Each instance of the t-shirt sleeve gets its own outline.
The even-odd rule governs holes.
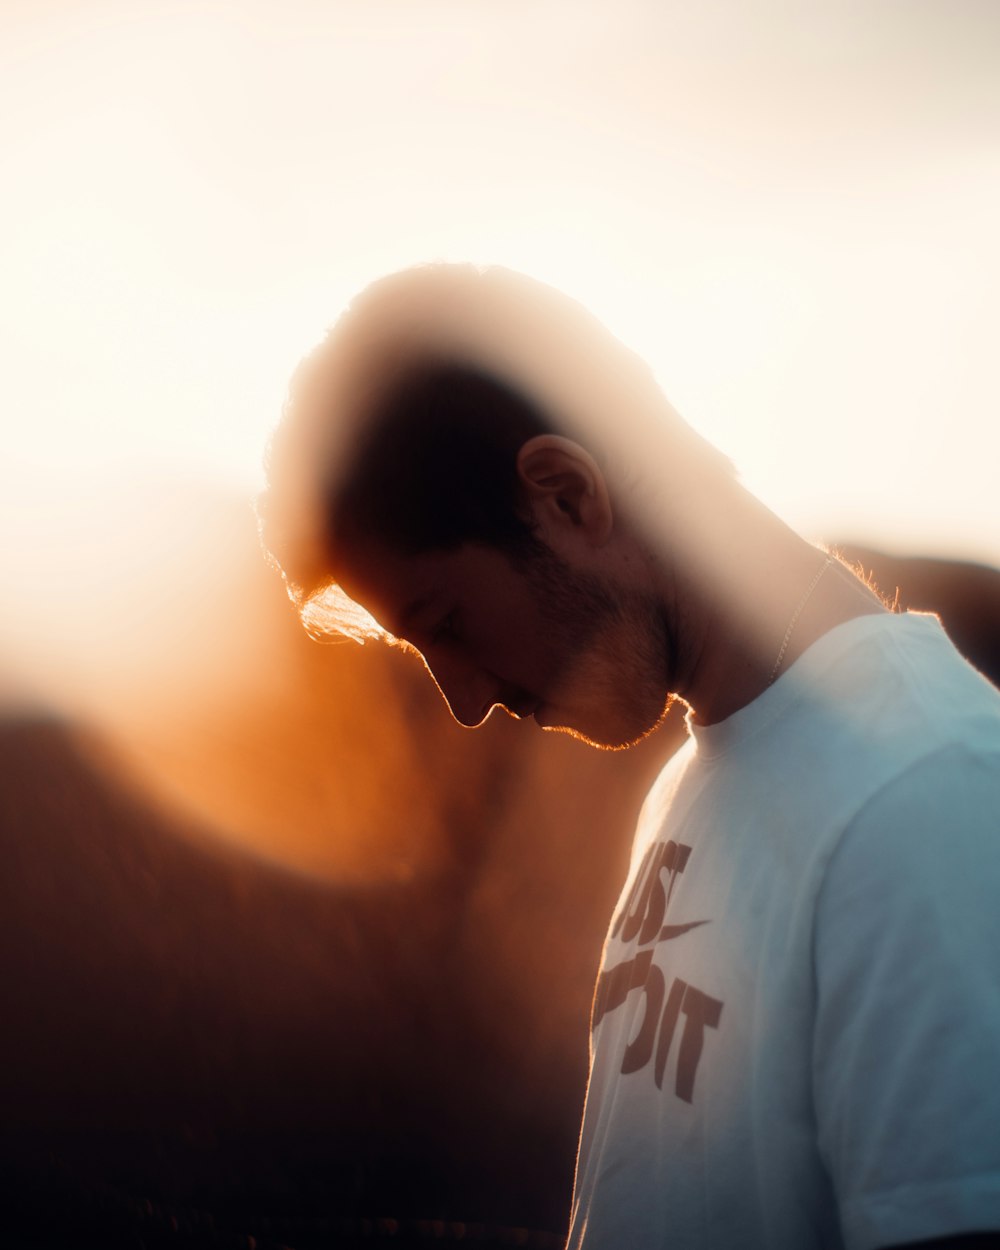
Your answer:
[[[1000,752],[946,748],[913,767],[866,803],[831,857],[817,903],[814,953],[817,1001],[814,1047],[814,1085],[820,1148],[837,1196],[847,1250],[865,1250],[966,1232],[1000,1229]]]

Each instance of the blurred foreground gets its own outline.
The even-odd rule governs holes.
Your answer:
[[[170,573],[161,560],[105,587],[90,617],[82,606],[40,663],[16,639],[8,644],[20,688],[4,718],[0,822],[5,870],[0,887],[0,979],[5,1005],[0,1075],[4,1245],[328,1247],[425,1244],[560,1246],[567,1215],[587,1059],[587,1018],[600,945],[626,866],[632,827],[646,786],[683,731],[679,714],[638,750],[602,754],[499,715],[475,734],[454,726],[418,662],[380,647],[320,647],[306,639],[258,551],[248,509],[187,491],[162,510],[179,543]],[[1000,573],[967,564],[897,560],[857,551],[883,589],[910,606],[939,610],[955,641],[995,681],[1000,680]],[[102,566],[121,578],[122,562],[104,550]]]

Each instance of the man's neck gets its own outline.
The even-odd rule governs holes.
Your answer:
[[[671,594],[680,635],[676,692],[692,707],[697,723],[710,724],[723,720],[755,699],[825,632],[853,618],[887,610],[877,595],[845,566],[805,541],[744,491],[736,490],[724,522],[702,518],[698,559],[676,567],[676,582]]]

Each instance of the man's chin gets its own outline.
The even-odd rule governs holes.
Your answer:
[[[541,704],[533,714],[536,723],[546,732],[565,734],[593,748],[608,751],[624,751],[638,745],[658,728],[666,711],[652,724],[645,728],[636,729],[622,725],[605,724],[598,726],[579,718],[559,715],[557,711]]]

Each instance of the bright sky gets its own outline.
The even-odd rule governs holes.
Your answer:
[[[729,454],[764,501],[813,538],[854,537],[901,550],[951,553],[1000,563],[1000,368],[1000,5],[994,0],[442,0],[124,0],[0,0],[0,326],[5,416],[0,502],[5,599],[79,562],[73,544],[116,477],[190,475],[251,493],[290,368],[356,290],[383,272],[432,257],[504,263],[551,282],[583,301],[652,362],[676,407]],[[119,530],[141,532],[139,516],[116,516]]]

